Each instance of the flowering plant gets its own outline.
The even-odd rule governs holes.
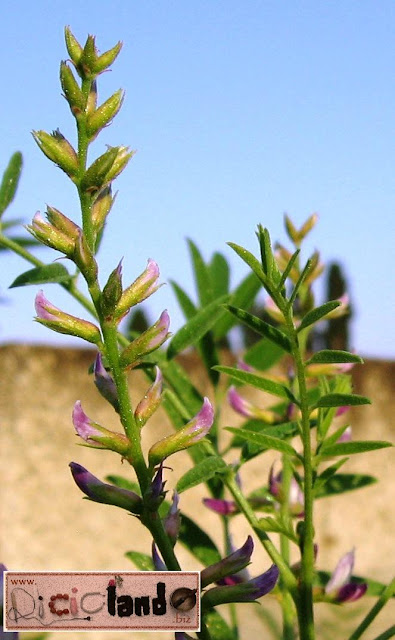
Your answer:
[[[259,258],[234,242],[229,245],[251,272],[234,290],[229,291],[227,260],[219,253],[207,264],[193,242],[189,242],[199,297],[198,306],[177,283],[172,284],[187,323],[171,337],[169,314],[164,310],[156,322],[140,333],[125,336],[119,325],[132,309],[153,295],[160,285],[159,267],[151,258],[133,283],[124,286],[120,261],[101,287],[98,252],[113,203],[112,184],[134,156],[127,146],[111,146],[88,166],[88,147],[120,111],[124,95],[120,89],[99,106],[97,102],[97,78],[113,64],[121,50],[121,43],[100,55],[91,35],[83,47],[67,27],[65,33],[69,61],[60,63],[61,88],[76,124],[78,144],[76,150],[61,132],[33,131],[33,136],[40,150],[65,173],[77,189],[82,217],[77,222],[50,205],[44,218],[37,213],[27,228],[33,239],[28,242],[7,235],[11,223],[2,223],[0,243],[35,266],[17,278],[13,285],[57,282],[82,304],[84,318],[76,317],[56,307],[40,290],[35,297],[36,321],[52,331],[79,337],[95,347],[93,379],[99,393],[113,408],[121,424],[116,432],[87,415],[78,400],[71,415],[75,431],[87,447],[114,451],[131,466],[131,477],[104,482],[78,463],[70,462],[72,477],[83,494],[91,501],[122,508],[135,516],[146,530],[153,549],[150,556],[133,552],[128,554],[139,569],[181,570],[176,545],[185,544],[202,566],[202,629],[198,636],[207,640],[237,639],[236,603],[252,602],[269,593],[278,600],[282,614],[282,637],[286,640],[315,638],[314,602],[338,604],[353,601],[367,593],[379,599],[349,638],[357,640],[394,592],[395,583],[386,586],[353,576],[354,551],[347,553],[339,562],[332,575],[317,571],[313,507],[315,499],[364,486],[374,480],[369,476],[338,473],[348,456],[390,446],[390,442],[351,440],[348,424],[340,426],[335,419],[349,407],[367,404],[370,400],[352,392],[348,368],[362,363],[360,356],[345,350],[324,348],[311,353],[311,337],[318,324],[348,313],[346,297],[316,305],[312,286],[324,270],[317,251],[305,263],[301,256],[301,245],[318,220],[314,214],[298,229],[287,216],[285,223],[292,250],[279,245],[274,249],[268,230],[260,225],[257,231]],[[179,510],[187,490],[203,482],[207,488],[206,507],[217,513],[224,532],[224,552],[220,552],[208,533]],[[281,468],[268,470],[261,489],[246,496],[240,481],[245,463],[271,450],[281,456]],[[232,327],[240,323],[258,337],[236,366],[225,365],[222,348]],[[211,385],[209,396],[203,398],[176,357],[188,348],[196,348]],[[161,404],[175,429],[144,451],[141,434]],[[181,450],[190,452],[191,466],[178,480],[171,501],[166,501],[165,478],[171,457]],[[0,193],[0,214],[4,212],[14,196],[21,168],[21,154],[14,155],[4,177]],[[240,549],[232,549],[230,530],[233,514],[243,514],[251,533]],[[147,391],[134,408],[131,402],[129,373],[141,368],[147,378]],[[71,270],[59,262],[43,263],[29,249],[40,242],[68,259]],[[256,544],[262,545],[269,559],[259,576],[251,577],[247,571]],[[221,428],[221,407],[226,402],[245,419],[242,426]],[[262,315],[250,312],[255,299],[262,287],[268,296]],[[262,407],[244,398],[244,385],[262,392]],[[232,617],[231,626],[217,609],[229,604]],[[82,277],[90,295],[85,295],[77,284]],[[299,562],[291,563],[291,547],[298,552]],[[273,542],[272,534],[279,534],[279,547]],[[230,465],[228,451],[238,461]],[[282,362],[273,375],[268,369]]]

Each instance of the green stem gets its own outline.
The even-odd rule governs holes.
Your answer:
[[[281,605],[283,621],[283,640],[295,640],[295,635],[294,631],[296,618],[295,617],[295,607],[291,596],[286,586],[281,578],[280,582],[281,600]],[[282,501],[280,511],[282,521],[288,523],[290,519],[289,512],[289,500],[292,475],[292,468],[288,456],[284,454],[282,457]],[[280,534],[280,549],[282,557],[289,567],[290,561],[290,547],[289,538],[283,534]]]
[[[90,142],[87,134],[86,127],[88,115],[85,107],[84,113],[81,113],[77,120],[78,140],[79,181],[77,185],[81,208],[82,218],[82,226],[87,243],[91,250],[95,253],[95,239],[92,224],[91,217],[92,199],[90,195],[81,189],[80,184],[86,170],[89,142]],[[87,105],[93,82],[93,81],[85,78],[82,82],[81,90],[84,96],[86,105]]]
[[[241,511],[242,511],[270,557],[277,566],[280,572],[281,578],[284,584],[292,595],[292,597],[297,599],[297,582],[295,577],[289,567],[275,547],[268,536],[259,526],[259,521],[244,495],[241,491],[233,477],[227,477],[224,481]]]
[[[388,600],[394,596],[395,592],[395,576],[393,579],[385,589],[377,601],[368,613],[354,632],[353,632],[349,638],[349,640],[358,640],[371,623],[388,601]]]
[[[311,438],[309,417],[310,413],[308,401],[306,380],[302,352],[298,339],[298,335],[294,327],[292,317],[292,309],[288,308],[286,316],[287,327],[292,346],[292,353],[294,360],[299,391],[302,429],[304,476],[304,522],[302,548],[301,579],[299,590],[300,594],[298,612],[300,635],[300,640],[314,640],[315,636],[314,625],[313,596],[314,562],[314,539],[313,516],[313,471]]]

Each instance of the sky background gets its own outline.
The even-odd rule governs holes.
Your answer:
[[[99,77],[99,102],[121,87],[127,92],[121,113],[93,144],[91,160],[105,150],[105,145],[127,144],[138,152],[114,186],[120,192],[107,225],[107,233],[100,254],[102,283],[123,255],[125,286],[144,270],[148,257],[159,262],[163,282],[173,278],[195,296],[186,240],[192,237],[207,260],[218,249],[230,259],[234,285],[246,274],[246,267],[225,244],[231,240],[257,253],[255,230],[258,222],[269,227],[273,240],[286,241],[282,217],[286,211],[298,226],[314,211],[321,217],[306,246],[306,254],[319,247],[324,261],[340,260],[348,277],[355,315],[352,332],[352,347],[365,356],[394,357],[394,282],[393,267],[394,223],[395,5],[394,1],[295,1],[111,0],[2,2],[0,29],[2,99],[0,103],[0,172],[4,170],[13,151],[23,152],[24,166],[19,191],[6,216],[29,220],[48,203],[78,221],[77,195],[71,181],[41,154],[30,135],[31,129],[59,130],[75,144],[74,120],[61,93],[58,77],[60,60],[67,58],[62,31],[67,24],[83,44],[88,33],[96,34],[98,48],[103,52],[121,39],[125,45],[111,72]],[[30,267],[17,256],[0,255],[0,292],[1,298],[0,341],[82,345],[78,341],[50,332],[33,321],[35,287],[6,290],[15,277]],[[181,325],[181,315],[169,285],[150,298],[148,308],[152,321],[167,307],[174,331]],[[56,284],[43,287],[47,297],[66,312],[83,315],[76,304]],[[37,255],[48,262],[54,258],[54,252],[42,248]]]

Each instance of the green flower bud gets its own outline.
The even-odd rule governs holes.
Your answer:
[[[120,89],[115,93],[97,109],[88,117],[87,124],[87,134],[91,140],[98,134],[98,132],[110,123],[120,109],[123,101],[124,95],[123,91]]]
[[[95,200],[91,210],[91,221],[97,234],[101,231],[104,225],[106,218],[110,211],[116,198],[116,194],[112,197],[111,186],[107,186],[100,191]]]
[[[38,240],[47,246],[48,246],[63,253],[67,256],[72,256],[75,248],[75,240],[54,225],[45,221],[38,212],[37,212],[33,218],[31,225],[27,225],[26,229]]]
[[[66,234],[69,238],[76,239],[81,230],[80,227],[54,207],[47,206],[46,216],[51,224],[59,230]]]
[[[107,180],[110,181],[114,180],[124,169],[127,165],[129,161],[135,153],[135,151],[128,152],[129,147],[124,146],[117,147],[118,151],[116,157],[110,170],[107,175]]]
[[[98,269],[93,253],[89,247],[84,234],[81,229],[75,241],[75,247],[73,257],[75,263],[78,267],[89,285],[91,285],[95,283],[97,279]]]
[[[196,416],[177,432],[166,437],[154,444],[149,451],[149,461],[150,467],[154,467],[169,456],[177,452],[190,447],[199,442],[206,436],[212,426],[214,419],[214,410],[208,398],[204,398],[203,406]]]
[[[81,46],[72,33],[68,25],[65,29],[65,37],[66,47],[69,55],[72,61],[76,65],[78,65],[80,59],[82,54],[83,50]]]
[[[122,294],[122,268],[121,261],[115,270],[111,273],[105,286],[104,287],[101,298],[101,305],[102,311],[105,317],[111,316]]]
[[[111,66],[115,60],[119,53],[122,47],[122,43],[120,40],[114,47],[96,58],[94,65],[94,70],[97,74],[101,73]]]
[[[90,92],[89,92],[85,110],[87,115],[94,113],[95,110],[97,106],[97,85],[96,80],[93,80],[91,86]]]
[[[80,88],[74,77],[73,72],[64,60],[60,66],[60,79],[65,98],[68,102],[73,115],[77,117],[84,109],[85,105],[84,97]]]
[[[108,178],[109,172],[113,165],[119,151],[119,147],[109,147],[108,151],[97,158],[87,170],[84,175],[81,182],[81,187],[87,192],[94,192],[104,187],[112,180]]]
[[[33,131],[32,134],[36,142],[45,155],[65,172],[72,180],[76,176],[79,167],[77,154],[72,146],[61,133],[58,129],[51,134],[49,134],[43,131]]]
[[[97,57],[97,52],[95,44],[95,37],[91,35],[88,35],[87,39],[77,65],[77,69],[79,74],[82,78],[89,79],[89,78],[93,79],[96,75],[93,70],[93,67]]]
[[[120,359],[120,365],[124,368],[135,366],[140,363],[141,358],[155,350],[161,346],[169,336],[169,332],[168,332],[170,321],[167,311],[163,311],[160,317],[155,324],[150,327],[128,345],[121,354]]]

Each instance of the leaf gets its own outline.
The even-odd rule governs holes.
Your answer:
[[[306,363],[307,365],[311,364],[352,363],[359,363],[363,364],[363,359],[357,355],[341,350],[322,350],[315,353]]]
[[[375,441],[357,441],[338,443],[326,447],[324,442],[319,454],[320,457],[345,456],[376,450],[383,448],[393,447],[392,443],[384,441]]]
[[[12,156],[6,169],[3,175],[0,187],[0,217],[13,200],[16,192],[22,168],[22,156],[20,152],[16,152]]]
[[[189,247],[194,271],[194,275],[197,289],[201,306],[204,307],[213,301],[213,287],[209,268],[205,263],[201,254],[198,248],[192,240],[188,240]]]
[[[221,560],[221,556],[215,544],[207,533],[200,528],[195,522],[185,515],[183,513],[181,520],[181,525],[179,535],[179,541],[205,566],[216,563]]]
[[[308,312],[304,317],[301,323],[298,328],[298,331],[300,331],[324,318],[328,314],[342,304],[338,301],[330,301]]]
[[[249,372],[232,367],[224,366],[215,366],[215,370],[228,375],[233,379],[243,383],[249,385],[276,396],[287,399],[296,404],[300,404],[298,402],[289,389],[284,385]]]
[[[178,302],[183,312],[186,319],[188,320],[193,317],[197,313],[197,309],[192,301],[184,290],[174,281],[170,280],[170,284],[172,287],[176,296]]]
[[[264,321],[242,309],[236,308],[231,305],[226,305],[227,310],[238,318],[242,322],[248,326],[251,329],[260,335],[265,337],[279,346],[286,352],[291,353],[291,344],[289,339],[283,332]]]
[[[135,551],[129,551],[124,554],[129,560],[131,560],[138,570],[143,571],[151,571],[155,570],[154,564],[152,559],[149,555]]]
[[[331,407],[352,406],[356,406],[360,405],[371,404],[371,401],[366,397],[355,394],[332,393],[322,396],[315,404],[315,408],[322,407]]]
[[[264,447],[269,450],[273,449],[292,456],[298,455],[291,445],[285,441],[275,437],[239,429],[240,428],[227,427],[226,430],[238,434],[241,438],[258,445]]]
[[[298,539],[293,530],[291,526],[287,527],[284,523],[280,522],[272,517],[265,517],[259,519],[258,525],[261,530],[268,532],[273,532],[282,534],[294,542],[298,544]]]
[[[235,289],[231,294],[230,301],[233,306],[244,309],[247,309],[251,307],[257,294],[261,288],[261,283],[254,273],[249,273]],[[237,319],[230,314],[226,314],[219,319],[214,329],[214,334],[216,339],[219,340],[225,336],[233,326],[237,325]]]
[[[36,239],[22,236],[12,236],[14,237],[9,237],[9,241],[10,240],[17,244],[21,247],[31,247],[31,246],[43,248],[43,245],[39,242]],[[9,248],[8,247],[1,244],[1,236],[0,239],[0,250],[9,250]]]
[[[64,283],[70,281],[71,277],[68,271],[62,264],[56,263],[52,263],[41,267],[37,267],[27,271],[18,276],[8,288],[12,288],[29,285],[33,285],[49,283]]]
[[[203,460],[194,467],[190,469],[178,480],[176,488],[179,494],[180,493],[212,478],[216,473],[223,473],[228,467],[222,458],[215,456],[210,456]]]
[[[377,479],[370,475],[358,474],[336,474],[331,477],[320,487],[315,492],[315,497],[320,498],[343,493],[365,487],[377,482]]]
[[[261,371],[264,371],[269,369],[283,357],[283,349],[276,344],[263,338],[254,344],[244,353],[243,360],[251,366]]]
[[[209,266],[212,285],[213,287],[213,297],[214,299],[222,295],[228,294],[229,290],[230,276],[230,272],[228,263],[224,256],[217,251],[213,256]]]
[[[208,632],[208,637],[212,640],[234,640],[235,636],[233,631],[218,612],[214,609],[210,609],[210,610],[204,613],[203,619]]]
[[[298,424],[296,421],[283,423],[276,425],[268,425],[262,421],[257,419],[250,419],[243,426],[238,428],[237,432],[232,440],[231,446],[236,447],[241,446],[245,439],[238,437],[238,433],[246,430],[255,433],[260,433],[264,432],[264,435],[267,435],[281,439],[287,439],[295,436],[298,432]],[[258,447],[257,452],[263,449]],[[263,450],[267,450],[265,446]]]
[[[224,312],[221,305],[227,300],[229,296],[224,296],[207,305],[197,312],[195,316],[190,319],[173,337],[170,342],[167,353],[167,357],[171,359],[188,347],[196,343],[213,327],[217,320]]]

